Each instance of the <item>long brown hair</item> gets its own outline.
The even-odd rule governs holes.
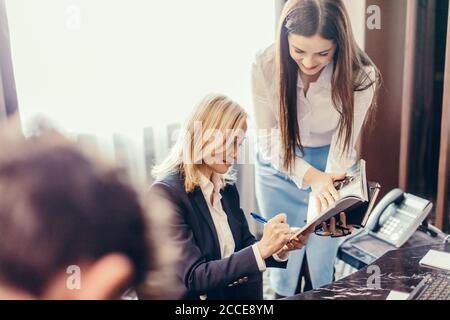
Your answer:
[[[341,156],[351,150],[352,131],[354,119],[354,91],[363,91],[374,85],[374,96],[365,123],[372,122],[377,102],[377,95],[381,82],[381,75],[372,61],[358,46],[353,35],[349,17],[342,0],[289,0],[284,7],[279,24],[276,51],[276,76],[278,84],[279,118],[283,151],[283,163],[285,168],[291,171],[298,147],[303,154],[304,150],[301,140],[297,117],[297,92],[298,68],[296,63],[291,57],[289,51],[288,35],[292,33],[307,37],[318,35],[325,39],[334,41],[336,45],[336,51],[334,57],[334,67],[332,79],[332,99],[334,107],[340,115],[340,119],[338,127],[338,139],[343,145]],[[371,80],[364,67],[371,66],[375,72],[375,81]]]

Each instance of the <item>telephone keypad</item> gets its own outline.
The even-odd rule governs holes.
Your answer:
[[[392,193],[392,198],[383,199],[374,210],[379,214],[375,217],[376,223],[371,228],[373,229],[369,231],[372,235],[396,247],[401,247],[417,229],[429,213],[432,207],[431,202],[408,193],[402,193],[399,199],[399,194],[400,190],[399,189]]]
[[[380,231],[381,235],[385,238],[390,238],[390,239],[395,241],[396,240],[400,237],[404,230],[404,226],[401,222],[401,220],[395,217],[390,217],[387,221],[385,225],[382,227]]]

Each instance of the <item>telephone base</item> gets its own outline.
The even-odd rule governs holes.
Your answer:
[[[399,250],[394,246],[389,244],[365,232],[363,232],[350,238],[341,245],[338,252],[338,258],[344,262],[359,270],[372,263],[390,250]],[[401,247],[402,249],[412,247],[434,244],[438,244],[442,242],[440,238],[432,236],[418,229],[405,244]]]

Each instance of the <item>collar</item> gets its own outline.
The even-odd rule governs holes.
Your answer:
[[[200,187],[208,203],[212,194],[214,194],[214,205],[217,201],[221,201],[222,196],[220,193],[221,188],[222,190],[223,185],[223,181],[222,177],[218,174],[217,173],[213,173],[211,177],[211,180],[206,177],[203,173],[200,173],[200,182],[199,180]]]

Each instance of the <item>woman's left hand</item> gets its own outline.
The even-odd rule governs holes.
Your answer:
[[[342,180],[346,178],[346,173],[342,173],[338,174],[330,173],[323,172],[313,167],[306,172],[304,181],[311,186],[312,194],[316,200],[317,210],[319,213],[328,208],[333,206],[340,198],[339,192],[335,189],[334,182]]]
[[[280,258],[288,257],[287,256],[287,254],[291,251],[302,249],[306,245],[310,235],[314,230],[312,227],[307,230],[296,237],[291,239],[277,254]],[[292,234],[296,233],[299,229],[300,228],[291,228],[291,232]]]

